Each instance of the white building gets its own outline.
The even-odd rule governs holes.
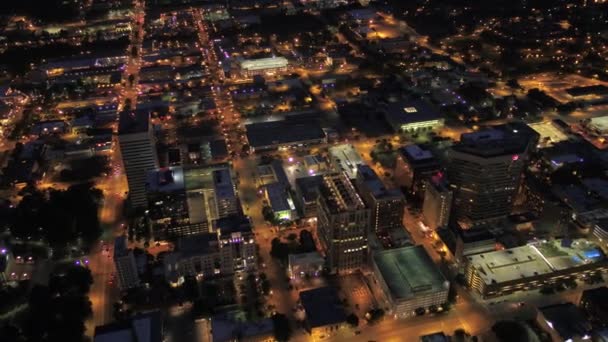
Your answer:
[[[241,75],[247,77],[251,77],[257,75],[273,75],[279,73],[288,71],[288,60],[283,57],[270,57],[268,58],[261,58],[257,59],[245,60],[241,61],[239,65]]]

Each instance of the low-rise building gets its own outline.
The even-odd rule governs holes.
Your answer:
[[[127,320],[115,322],[101,326],[95,327],[93,342],[162,342],[164,338],[163,324],[160,311],[152,311],[152,312],[137,314]]]
[[[447,302],[450,283],[445,278],[422,246],[413,246],[381,251],[374,254],[372,260],[372,265],[375,278],[390,304],[392,313],[399,318],[409,317],[415,315],[417,310],[426,309],[433,306],[437,307],[441,306]]]
[[[385,119],[393,129],[396,132],[403,132],[414,133],[424,131],[431,131],[443,127],[444,121],[439,112],[434,109],[427,103],[420,101],[414,101],[412,102],[401,102],[389,103],[384,109]]]
[[[283,57],[271,57],[267,58],[262,58],[246,60],[242,60],[239,64],[239,69],[241,76],[248,77],[252,77],[258,75],[274,75],[288,71],[288,67],[289,63],[287,59]]]
[[[357,178],[357,166],[365,164],[360,154],[356,150],[353,145],[349,144],[342,144],[330,147],[328,153],[331,166],[336,172],[345,172],[349,178],[353,180]]]
[[[298,279],[306,277],[316,277],[320,276],[325,264],[325,259],[316,251],[308,253],[289,254],[288,259],[288,274],[291,279]]]
[[[314,289],[300,292],[299,297],[305,313],[305,329],[310,333],[312,340],[317,341],[325,339],[330,337],[346,327],[346,314],[337,292],[333,287],[321,287]]]
[[[326,139],[325,133],[319,123],[314,121],[301,121],[294,119],[287,119],[278,121],[254,123],[245,126],[246,130],[247,139],[252,150],[257,151],[271,150],[280,148],[301,147],[313,144],[325,143]]]
[[[608,260],[598,245],[585,239],[570,240],[566,239],[547,241],[545,240],[514,248],[467,256],[466,260],[465,273],[466,284],[480,293],[483,297],[494,297],[508,294],[519,291],[524,291],[551,285],[571,277],[578,278],[590,275],[599,271],[604,272],[608,271]]]

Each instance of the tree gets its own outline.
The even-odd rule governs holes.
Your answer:
[[[285,259],[286,259],[289,253],[289,249],[287,245],[281,242],[279,238],[274,238],[271,242],[271,249],[270,254],[275,258],[284,260]]]
[[[348,324],[349,324],[353,327],[357,327],[359,323],[359,319],[357,316],[357,315],[351,313],[351,314],[347,316],[346,320]]]
[[[261,284],[264,295],[268,295],[270,291],[271,286],[269,281],[267,279],[263,279],[265,280],[262,280],[262,284]]]
[[[316,251],[316,247],[314,239],[312,233],[309,231],[304,229],[300,233],[299,239],[301,252],[306,253]]]
[[[278,313],[272,316],[274,335],[275,339],[280,342],[288,341],[291,336],[292,331],[287,318],[284,314]]]
[[[502,320],[497,322],[493,325],[491,329],[494,333],[499,341],[503,342],[512,341],[519,341],[524,342],[529,341],[528,334],[526,327],[520,323],[515,321],[507,320]]]

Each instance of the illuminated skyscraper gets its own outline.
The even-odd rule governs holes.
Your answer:
[[[512,209],[514,198],[520,185],[522,176],[530,151],[535,148],[540,136],[524,123],[513,123],[493,127],[476,132],[463,134],[459,143],[453,146],[449,153],[448,178],[454,191],[454,199],[452,217],[464,227],[489,221],[509,215]]]
[[[368,253],[367,239],[370,223],[370,210],[366,208],[361,198],[352,183],[344,173],[332,173],[324,176],[318,200],[318,233],[321,243],[326,251],[330,272],[335,273],[348,273],[361,267],[366,263]]]

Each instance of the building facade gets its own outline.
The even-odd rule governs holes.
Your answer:
[[[140,281],[135,258],[133,251],[127,248],[127,237],[123,235],[115,239],[114,256],[113,258],[119,287],[123,290],[140,286]]]
[[[530,151],[536,147],[540,135],[524,124],[506,124],[471,133],[463,134],[460,142],[449,151],[449,157],[448,178],[454,192],[452,219],[464,226],[468,226],[486,222],[505,217],[511,213],[512,207],[519,188],[528,157]]]
[[[323,176],[323,183],[320,187],[318,201],[318,235],[321,243],[326,252],[330,273],[347,273],[358,269],[366,264],[368,252],[367,237],[370,224],[370,210],[366,208],[361,198],[352,183],[344,173],[334,173]]]
[[[146,187],[146,182],[147,172],[158,168],[158,159],[148,113],[135,111],[135,112],[124,111],[120,115],[118,135],[119,144],[129,189],[129,199],[132,206],[137,207],[147,208]]]
[[[377,174],[368,165],[359,165],[357,175],[357,185],[363,200],[371,212],[371,224],[370,229],[375,232],[386,232],[391,229],[395,228],[399,228],[403,226],[403,219],[405,204],[405,199],[401,192],[397,189],[386,189]]]
[[[449,220],[452,205],[453,195],[446,182],[442,178],[444,177],[435,177],[426,182],[422,212],[426,225],[432,230],[437,230],[438,228],[447,227]]]

